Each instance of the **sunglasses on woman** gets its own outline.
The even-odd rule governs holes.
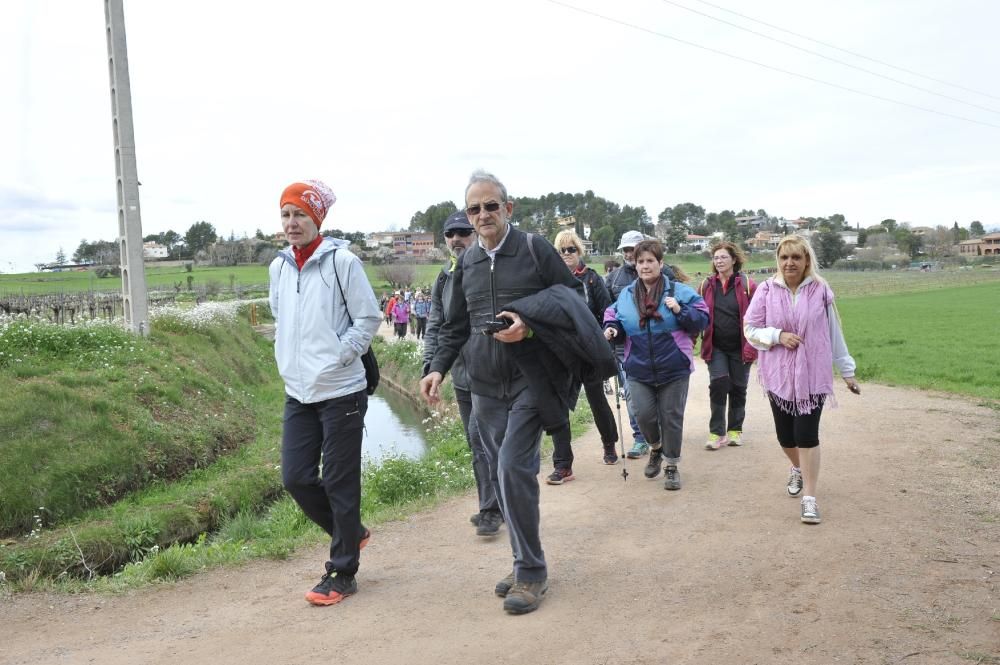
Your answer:
[[[468,237],[474,231],[471,229],[466,229],[452,229],[444,232],[444,236],[447,238],[453,238],[456,234],[460,237]]]
[[[576,254],[578,251],[577,247],[573,246],[565,247],[560,249],[560,252],[565,255],[566,254]]]
[[[482,209],[484,209],[489,213],[495,213],[500,209],[501,203],[493,201],[481,205],[479,204],[475,204],[467,207],[466,212],[469,217],[479,215]]]

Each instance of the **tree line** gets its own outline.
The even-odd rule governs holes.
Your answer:
[[[653,221],[643,206],[622,205],[599,196],[589,190],[583,193],[550,193],[540,197],[512,197],[514,205],[511,221],[523,230],[543,235],[551,240],[564,227],[559,221],[569,217],[575,218],[575,230],[581,238],[587,237],[584,229],[590,229],[589,238],[598,254],[613,254],[621,236],[628,230],[637,230],[662,239],[668,252],[674,253],[684,248],[688,235],[710,236],[721,232],[725,239],[744,245],[760,230],[784,234],[797,230],[786,220],[769,215],[763,208],[710,212],[691,201],[665,207]],[[835,213],[827,217],[804,217],[815,236],[814,245],[821,263],[828,266],[850,254],[855,247],[864,247],[869,237],[877,237],[876,242],[881,245],[892,244],[900,254],[915,258],[922,254],[945,255],[960,241],[986,233],[980,221],[972,221],[970,228],[937,226],[932,233],[915,233],[909,224],[890,219],[865,228],[849,223],[843,214]],[[458,208],[452,201],[444,201],[412,214],[408,230],[434,233],[436,245],[443,243],[443,223]],[[858,231],[857,245],[847,245],[841,235],[842,231]],[[747,218],[754,218],[755,224],[747,223]]]
[[[160,233],[147,234],[143,238],[143,242],[155,242],[167,249],[167,260],[195,260],[208,262],[214,265],[234,265],[242,263],[269,263],[284,245],[258,228],[253,238],[245,234],[239,238],[232,232],[228,238],[220,236],[212,223],[199,221],[191,225],[183,235],[171,229]],[[118,242],[105,240],[89,241],[83,238],[71,258],[74,263],[102,266],[118,265],[120,261]],[[323,230],[320,235],[346,239],[350,242],[363,246],[365,242],[365,232],[347,232],[334,228]],[[56,255],[56,265],[62,265],[68,261],[61,247]]]

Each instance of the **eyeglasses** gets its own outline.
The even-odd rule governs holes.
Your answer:
[[[492,201],[481,205],[477,203],[466,208],[466,214],[471,217],[479,215],[482,209],[484,209],[489,213],[495,213],[500,209],[501,203],[494,201]]]
[[[566,254],[576,254],[578,251],[577,247],[573,246],[566,247],[560,248],[560,252],[565,255]]]
[[[444,236],[447,238],[451,238],[457,235],[460,237],[467,237],[472,234],[473,230],[461,228],[462,229],[452,229],[444,232]]]

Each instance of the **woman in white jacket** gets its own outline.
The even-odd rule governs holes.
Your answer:
[[[280,199],[282,227],[290,244],[270,265],[269,299],[276,326],[275,356],[286,390],[281,458],[283,484],[305,514],[331,536],[330,553],[320,583],[306,594],[306,600],[315,605],[332,605],[355,593],[360,550],[369,541],[370,533],[360,522],[361,446],[367,402],[365,371],[360,356],[367,350],[381,320],[381,312],[359,259],[347,249],[348,242],[319,236],[320,225],[337,197],[320,181],[302,181],[286,187]]]

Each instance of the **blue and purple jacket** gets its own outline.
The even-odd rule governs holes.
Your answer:
[[[635,305],[634,282],[622,290],[616,302],[605,311],[604,327],[616,327],[618,334],[616,341],[624,341],[625,371],[629,378],[651,385],[664,385],[694,371],[693,353],[694,337],[707,326],[709,321],[708,307],[702,298],[691,288],[683,283],[673,282],[674,296],[682,308],[676,316],[661,300],[658,310],[663,319],[650,319],[645,328],[640,328],[638,311]],[[670,281],[665,285],[664,298],[669,294],[670,286]]]

